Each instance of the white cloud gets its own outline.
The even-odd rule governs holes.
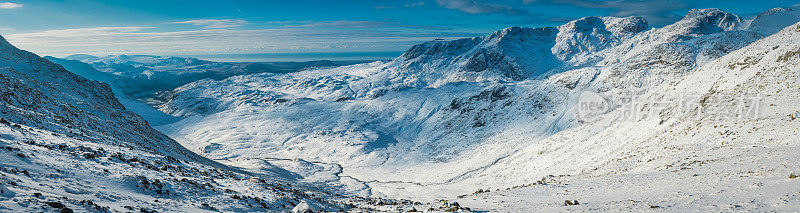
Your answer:
[[[425,4],[425,2],[421,1],[418,2],[408,3],[403,6],[408,7],[413,7],[411,8],[415,7],[424,6]]]
[[[309,21],[301,22],[296,22],[304,24],[295,24],[283,25],[283,27],[292,28],[385,28],[392,27],[420,29],[433,30],[447,30],[452,29],[447,27],[432,26],[420,25],[406,25],[399,22],[368,21],[360,21],[342,20],[337,21],[327,21],[307,22]],[[284,22],[287,23],[292,23],[290,22]]]
[[[496,13],[504,13],[510,15],[522,15],[526,14],[526,11],[516,9],[506,5],[488,3],[484,3],[476,0],[436,0],[436,3],[441,6],[450,9],[458,10],[466,13],[473,14]]]
[[[285,52],[308,51],[312,52],[327,51],[392,51],[403,50],[411,45],[436,38],[454,38],[474,35],[428,32],[400,32],[396,28],[386,29],[339,28],[312,28],[300,27],[254,30],[220,29],[207,29],[180,31],[154,32],[160,30],[149,27],[97,27],[95,28],[85,28],[41,31],[32,33],[12,34],[6,36],[7,40],[18,47],[38,54],[60,56],[82,53],[98,55],[119,54],[157,54],[161,55],[192,54],[247,53]],[[348,25],[346,22],[339,25]]]
[[[179,24],[192,24],[197,26],[201,26],[205,28],[212,29],[231,28],[241,26],[248,23],[246,21],[237,19],[198,19],[196,20],[192,20],[180,22],[173,22]]]
[[[41,38],[62,38],[83,37],[106,36],[118,35],[128,33],[140,31],[144,29],[152,28],[154,27],[96,27],[94,28],[79,28],[73,29],[53,30],[49,30],[31,33],[12,34],[8,36],[18,37]]]
[[[286,27],[295,27],[316,28],[367,28],[384,27],[394,23],[387,22],[373,21],[357,21],[341,20],[339,21],[329,21],[317,22],[299,25],[286,25]]]
[[[23,4],[8,2],[3,2],[1,3],[0,4],[0,9],[14,9],[23,7]]]

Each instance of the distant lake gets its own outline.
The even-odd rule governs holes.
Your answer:
[[[220,54],[198,55],[179,55],[182,57],[193,57],[205,60],[221,62],[289,62],[293,61],[296,62],[320,60],[343,61],[383,60],[390,60],[402,55],[403,52],[318,52],[316,53],[267,53],[245,54]]]

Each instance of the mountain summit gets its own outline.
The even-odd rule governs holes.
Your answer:
[[[414,46],[393,62],[396,66],[396,70],[413,75],[428,75],[424,81],[428,85],[439,85],[444,82],[461,81],[476,81],[496,79],[520,80],[538,76],[556,68],[565,69],[571,67],[578,67],[597,59],[590,56],[648,29],[648,24],[643,18],[637,17],[618,18],[610,17],[585,17],[557,27],[533,28],[513,27],[500,30],[487,36],[449,41],[433,41]]]

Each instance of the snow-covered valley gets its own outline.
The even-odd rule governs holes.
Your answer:
[[[40,58],[3,42],[2,135],[2,197],[0,210],[41,211],[41,202],[56,202],[72,209],[91,208],[125,211],[288,211],[302,202],[322,211],[468,210],[508,212],[557,211],[800,211],[800,87],[800,11],[776,8],[748,19],[716,9],[695,9],[673,24],[654,28],[642,17],[585,17],[557,27],[534,28],[510,27],[485,36],[452,40],[437,40],[416,45],[394,60],[346,65],[315,62],[279,65],[254,71],[241,64],[211,62],[173,57],[132,56]]]
[[[193,82],[176,90],[160,110],[185,119],[158,128],[194,152],[236,167],[239,160],[268,158],[295,159],[341,165],[341,176],[362,192],[362,182],[370,187],[365,195],[419,200],[452,199],[483,189],[492,189],[488,195],[464,196],[460,199],[478,209],[508,211],[563,208],[565,199],[589,200],[579,208],[612,210],[654,205],[694,211],[751,210],[797,210],[799,185],[787,177],[798,172],[796,117],[798,108],[797,68],[798,13],[790,9],[773,9],[749,20],[717,9],[692,10],[679,22],[660,28],[651,28],[643,18],[586,17],[555,28],[507,28],[483,37],[419,44],[393,61],[311,70],[287,74],[259,74]],[[587,121],[579,118],[576,106],[586,92],[601,96],[610,106],[598,117]],[[544,179],[556,183],[508,190],[510,204],[499,203],[506,194],[495,190],[538,183]],[[722,114],[716,111],[734,111],[742,107],[757,113]],[[755,199],[746,206],[734,198]],[[595,190],[612,192],[594,197]],[[662,186],[651,190],[641,188],[656,184]],[[540,199],[537,193],[553,195]],[[297,173],[306,168],[289,168]],[[643,202],[631,205],[628,200]]]
[[[150,127],[146,120],[125,108],[116,98],[109,85],[85,78],[69,72],[62,67],[32,53],[18,49],[0,37],[0,125],[0,212],[228,212],[283,212],[291,210],[340,211],[351,209],[372,209],[380,201],[344,195],[321,184],[298,181],[298,175],[265,162],[251,161],[260,168],[256,174],[221,164],[191,152],[172,139]]]

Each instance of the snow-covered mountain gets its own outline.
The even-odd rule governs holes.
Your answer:
[[[415,46],[395,60],[283,74],[266,73],[192,82],[173,91],[160,110],[185,119],[173,124],[157,127],[193,151],[231,165],[244,160],[269,158],[275,164],[285,158],[333,164],[341,167],[340,181],[366,183],[370,195],[424,199],[449,198],[489,186],[496,197],[484,203],[470,200],[484,195],[480,193],[460,200],[507,211],[520,207],[491,204],[504,194],[495,190],[508,188],[522,207],[529,198],[533,208],[562,208],[565,197],[555,190],[566,188],[589,193],[589,189],[566,186],[576,184],[590,188],[609,187],[601,181],[620,176],[617,194],[605,194],[581,208],[620,209],[643,204],[623,203],[636,199],[679,207],[675,210],[719,210],[735,205],[724,199],[703,200],[714,192],[699,189],[736,190],[724,195],[756,199],[753,194],[761,194],[768,205],[743,205],[743,209],[780,210],[799,206],[796,191],[774,190],[797,166],[796,131],[780,137],[758,138],[759,134],[774,135],[787,130],[796,103],[797,94],[792,76],[797,74],[796,29],[800,16],[792,9],[773,9],[750,20],[716,9],[691,10],[682,20],[662,28],[650,28],[642,18],[587,17],[553,28],[507,28],[486,36],[448,41],[433,41]],[[705,105],[721,88],[707,89],[716,84],[729,86],[728,95],[770,95],[783,98],[770,103],[787,107],[762,118],[714,121],[704,117],[692,122],[684,121],[668,107],[640,120],[614,120],[611,115],[624,110],[631,99],[664,97],[668,95],[697,94],[701,99],[687,102]],[[647,183],[644,179],[658,177],[665,186],[680,185],[665,178],[690,181],[694,171],[726,182],[701,182],[686,185],[683,189],[694,194],[676,199],[697,205],[678,205],[664,194],[676,193],[667,187],[648,193],[630,188]],[[747,86],[757,94],[733,90],[737,83],[753,78],[734,74],[733,67],[750,66],[752,76],[761,69],[769,69],[781,81],[767,81]],[[596,95],[608,105],[598,119],[581,119],[576,108],[587,92]],[[751,188],[738,184],[754,180],[731,179],[739,162],[759,176],[756,180],[771,187]],[[531,195],[536,192],[551,193],[561,204]],[[710,164],[719,171],[696,168],[697,164]],[[786,84],[783,97],[770,94]],[[759,156],[768,154],[775,164],[759,160]],[[650,104],[628,112],[656,108]],[[765,54],[777,57],[758,61]],[[732,76],[741,76],[737,81],[725,80]],[[732,109],[731,105],[721,105],[718,109]],[[762,145],[767,149],[750,149]],[[286,167],[297,172],[303,169]]]
[[[174,122],[179,119],[157,110],[134,97],[130,92],[140,91],[143,88],[148,88],[146,83],[124,76],[99,71],[90,65],[76,60],[71,60],[61,59],[47,56],[43,58],[60,65],[70,72],[85,78],[105,83],[110,87],[116,99],[127,109],[135,113],[148,121],[150,125],[162,125]],[[92,56],[84,56],[87,57],[94,57]]]
[[[533,28],[513,27],[497,31],[488,36],[464,39],[453,41],[434,41],[414,46],[394,62],[397,69],[404,72],[429,75],[440,73],[444,70],[452,71],[435,80],[452,81],[470,81],[499,78],[513,80],[519,80],[540,75],[550,70],[558,68],[565,69],[582,66],[593,61],[591,55],[631,37],[636,34],[649,28],[646,21],[639,17],[616,18],[612,17],[586,17],[568,23],[559,27]],[[437,81],[432,81],[427,84],[436,85]]]
[[[375,206],[368,200],[342,196],[340,191],[329,191],[325,183],[302,181],[299,175],[274,166],[262,160],[252,160],[245,162],[255,166],[240,168],[228,167],[200,156],[184,148],[180,144],[150,127],[145,120],[124,108],[115,97],[108,85],[70,73],[62,67],[32,53],[15,48],[0,36],[0,212],[133,212],[177,211],[194,212],[221,211],[246,211],[275,212],[307,209],[323,211],[341,211],[357,207],[352,204]]]
[[[102,82],[108,84],[112,89],[116,98],[128,109],[143,117],[153,125],[162,125],[174,122],[179,119],[155,109],[147,104],[158,104],[165,92],[191,82],[203,79],[223,79],[231,76],[256,73],[286,73],[314,67],[327,67],[350,64],[354,62],[311,61],[305,62],[236,63],[214,62],[191,58],[154,56],[142,55],[120,55],[100,57],[89,55],[78,54],[69,56],[64,59],[46,56],[45,59],[60,65],[69,71],[85,78]]]
[[[655,86],[648,92],[637,97],[639,103],[613,110],[590,122],[555,134],[545,139],[530,144],[482,172],[484,181],[497,178],[525,179],[526,175],[548,173],[561,175],[547,179],[550,185],[529,185],[464,197],[458,201],[466,205],[486,206],[491,209],[519,210],[526,209],[558,209],[551,204],[566,199],[577,199],[590,206],[575,206],[571,209],[594,210],[621,209],[631,211],[652,208],[676,211],[796,211],[800,205],[796,175],[800,169],[797,158],[800,148],[798,141],[800,86],[800,23],[796,23],[771,36],[764,38],[695,69],[683,77]],[[632,118],[620,119],[621,115],[638,115]],[[507,202],[501,204],[494,202],[498,198]],[[523,168],[515,165],[532,165]]]
[[[119,87],[126,94],[133,95],[138,98],[150,98],[157,92],[170,90],[191,82],[203,79],[221,79],[238,75],[260,73],[287,73],[313,67],[327,67],[345,65],[352,62],[315,61],[303,62],[275,62],[253,63],[237,63],[215,62],[186,57],[174,57],[139,55],[111,55],[101,57],[79,54],[62,58],[46,57],[47,59],[66,67],[70,72],[74,68],[79,75],[86,73],[88,78],[104,82]],[[101,79],[95,79],[91,77],[98,77]]]
[[[783,26],[787,26],[792,24],[796,22],[799,15],[800,17],[800,11],[797,10],[797,8],[775,8],[761,13],[751,20],[746,21],[746,25],[748,30],[758,32],[766,35],[770,35],[775,33],[782,29]]]
[[[642,211],[647,208],[674,211],[796,211],[800,206],[800,165],[798,136],[800,109],[800,13],[793,9],[775,8],[748,19],[716,9],[691,10],[680,22],[654,29],[641,17],[585,17],[557,27],[535,28],[510,27],[485,36],[447,41],[438,40],[416,45],[392,61],[339,66],[331,62],[283,63],[218,63],[191,58],[125,55],[101,57],[85,55],[45,59],[18,49],[0,37],[0,211],[200,211],[300,211],[307,209],[326,211],[399,211],[417,208],[457,211],[463,205],[489,211]],[[171,91],[159,93],[159,112],[138,101],[166,89]],[[417,203],[401,198],[444,203]]]
[[[4,40],[0,40],[0,46],[3,52],[0,63],[3,64],[4,100],[3,113],[7,121],[86,140],[104,140],[110,143],[123,143],[118,145],[128,147],[135,147],[165,155],[176,157],[181,156],[197,160],[202,159],[180,147],[177,143],[160,133],[149,127],[147,122],[137,115],[126,110],[114,97],[109,86],[96,81],[92,81],[69,72],[60,66],[29,52],[16,48]],[[129,128],[113,128],[116,126],[125,126]]]

